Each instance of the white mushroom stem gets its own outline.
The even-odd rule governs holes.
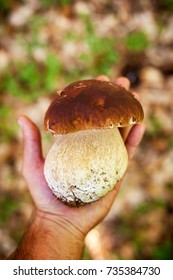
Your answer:
[[[51,148],[47,155],[44,168],[45,176],[49,186],[57,197],[68,204],[72,205],[89,203],[97,200],[105,195],[114,188],[116,184],[122,177],[126,169],[128,160],[127,152],[124,143],[117,127],[110,129],[88,130],[56,136],[56,141]]]

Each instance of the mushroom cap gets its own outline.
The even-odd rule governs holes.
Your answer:
[[[45,115],[44,124],[45,131],[49,131],[53,134],[64,134],[76,132],[81,130],[96,129],[103,129],[117,127],[124,127],[141,122],[144,116],[143,110],[141,105],[131,92],[122,87],[111,82],[92,79],[87,80],[83,80],[75,82],[66,87],[53,101],[50,105]]]

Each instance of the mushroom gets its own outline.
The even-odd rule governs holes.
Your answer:
[[[45,130],[50,132],[56,136],[56,140],[46,156],[44,171],[45,177],[50,188],[56,197],[65,203],[72,206],[77,206],[89,203],[98,200],[112,190],[116,184],[122,177],[127,167],[128,157],[125,145],[118,128],[133,125],[141,122],[144,116],[142,106],[132,94],[124,88],[111,82],[91,79],[74,82],[66,87],[53,101],[50,105],[45,115],[44,124]]]

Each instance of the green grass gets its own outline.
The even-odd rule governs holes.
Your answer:
[[[19,104],[18,102],[25,103],[31,103],[35,102],[38,98],[42,96],[47,95],[54,90],[56,90],[56,86],[61,68],[61,65],[57,57],[51,52],[47,57],[44,65],[40,65],[31,59],[27,62],[17,62],[6,70],[3,74],[3,78],[0,84],[0,90],[2,94],[8,96],[9,101],[11,97]],[[1,104],[0,117],[0,142],[9,142],[15,139],[18,129],[18,125],[16,120],[13,116],[13,108],[9,105],[5,104]]]
[[[12,5],[12,1],[14,0],[0,0],[0,13],[6,13],[10,11]]]
[[[21,44],[25,46],[26,49],[28,54],[32,56],[32,54],[35,48],[44,48],[46,47],[44,42],[40,41],[39,35],[40,29],[44,26],[45,22],[45,19],[39,15],[34,15],[29,19],[27,27],[29,29],[29,33],[32,35],[27,38],[27,40],[23,40],[23,39],[22,35],[20,38]]]
[[[161,4],[167,11],[172,12],[173,12],[173,0],[159,0],[159,1]]]
[[[80,60],[83,61],[87,68],[86,71],[88,71],[90,74],[95,76],[101,73],[107,75],[111,74],[112,68],[117,62],[118,62],[120,58],[118,53],[117,50],[117,42],[115,38],[106,36],[100,37],[95,33],[94,27],[89,16],[81,16],[81,17],[85,24],[86,30],[86,34],[84,38],[85,41],[89,48],[89,52],[87,54],[85,53],[80,56]]]
[[[18,62],[13,65],[13,67],[9,68],[4,72],[3,79],[1,86],[1,91],[27,102],[31,102],[35,100],[44,94],[48,94],[50,90],[54,90],[56,85],[59,73],[61,69],[61,65],[58,59],[54,54],[50,53],[47,57],[46,62],[45,60],[45,65],[40,65],[33,60],[32,59],[27,62]]]
[[[9,116],[11,112],[11,107],[8,105],[6,105],[2,106],[1,104],[0,114],[0,118],[2,121],[2,117],[3,118],[7,119]]]
[[[31,101],[35,100],[38,96],[38,92],[40,89],[40,73],[38,67],[34,62],[30,61],[29,63],[16,63],[13,68],[8,69],[4,76],[3,81],[2,91],[16,98],[18,98],[24,101]]]
[[[86,45],[88,47],[88,51],[84,51],[79,55],[76,56],[76,67],[72,68],[66,69],[67,74],[65,78],[67,82],[85,78],[85,76],[90,76],[95,77],[100,74],[111,75],[114,66],[119,62],[120,58],[119,54],[117,50],[117,42],[116,38],[109,36],[105,36],[101,37],[96,34],[93,24],[89,16],[84,15],[80,15],[81,21],[83,21],[85,26],[85,32],[82,34],[77,34],[72,31],[68,32],[64,37],[66,41],[78,42],[82,40]]]
[[[150,127],[149,134],[152,136],[157,136],[162,130],[162,126],[159,120],[155,115],[155,114],[152,113],[149,117],[149,120],[151,128]]]
[[[86,247],[84,247],[83,255],[82,259],[85,260],[92,260],[92,259]],[[97,245],[96,244],[96,246],[97,246]]]
[[[144,51],[149,47],[149,40],[146,34],[142,31],[137,31],[135,32],[130,33],[124,38],[124,42],[125,46],[129,52],[135,53],[139,52]]]
[[[8,9],[9,8],[10,0],[5,0],[7,1],[1,0],[0,1],[0,11],[3,11]]]
[[[93,35],[89,35],[87,40],[91,53],[91,60],[92,58],[91,64],[93,68],[92,70],[91,68],[91,73],[96,74],[102,73],[103,74],[109,75],[112,66],[118,62],[119,58],[119,56],[116,50],[116,42],[114,38],[104,37],[100,38]]]
[[[19,203],[17,199],[13,199],[7,195],[3,195],[5,194],[1,195],[0,204],[1,213],[0,216],[0,225],[1,225],[7,222],[11,216],[19,207]]]
[[[155,249],[154,247],[152,254],[153,252],[153,259],[162,260],[172,260],[173,258],[173,242],[171,240],[167,240],[165,241],[159,245],[155,246]]]
[[[166,207],[166,203],[165,201],[160,199],[161,200],[155,200],[147,201],[143,203],[140,204],[135,210],[135,215],[141,215],[149,212],[153,210],[153,209],[160,208],[164,208]]]
[[[9,142],[15,137],[18,127],[16,123],[13,119],[12,113],[12,109],[10,105],[5,104],[1,104],[0,115],[0,142]]]
[[[74,2],[71,0],[43,0],[42,3],[43,7],[48,8],[52,8],[50,7],[58,5],[60,6],[64,6],[72,4]]]
[[[43,87],[46,91],[50,92],[48,91],[54,90],[58,80],[58,78],[63,71],[62,71],[62,67],[61,63],[55,54],[51,53],[47,56],[47,57],[45,65],[45,76],[43,77],[44,81],[44,83]]]

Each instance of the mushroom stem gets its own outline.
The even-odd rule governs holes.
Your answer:
[[[49,151],[46,158],[44,171],[47,182],[55,195],[63,201],[72,206],[89,203],[97,200],[113,189],[118,181],[122,178],[127,166],[128,158],[126,149],[118,128],[113,128],[111,129],[95,129],[75,132],[56,136],[56,141]]]

